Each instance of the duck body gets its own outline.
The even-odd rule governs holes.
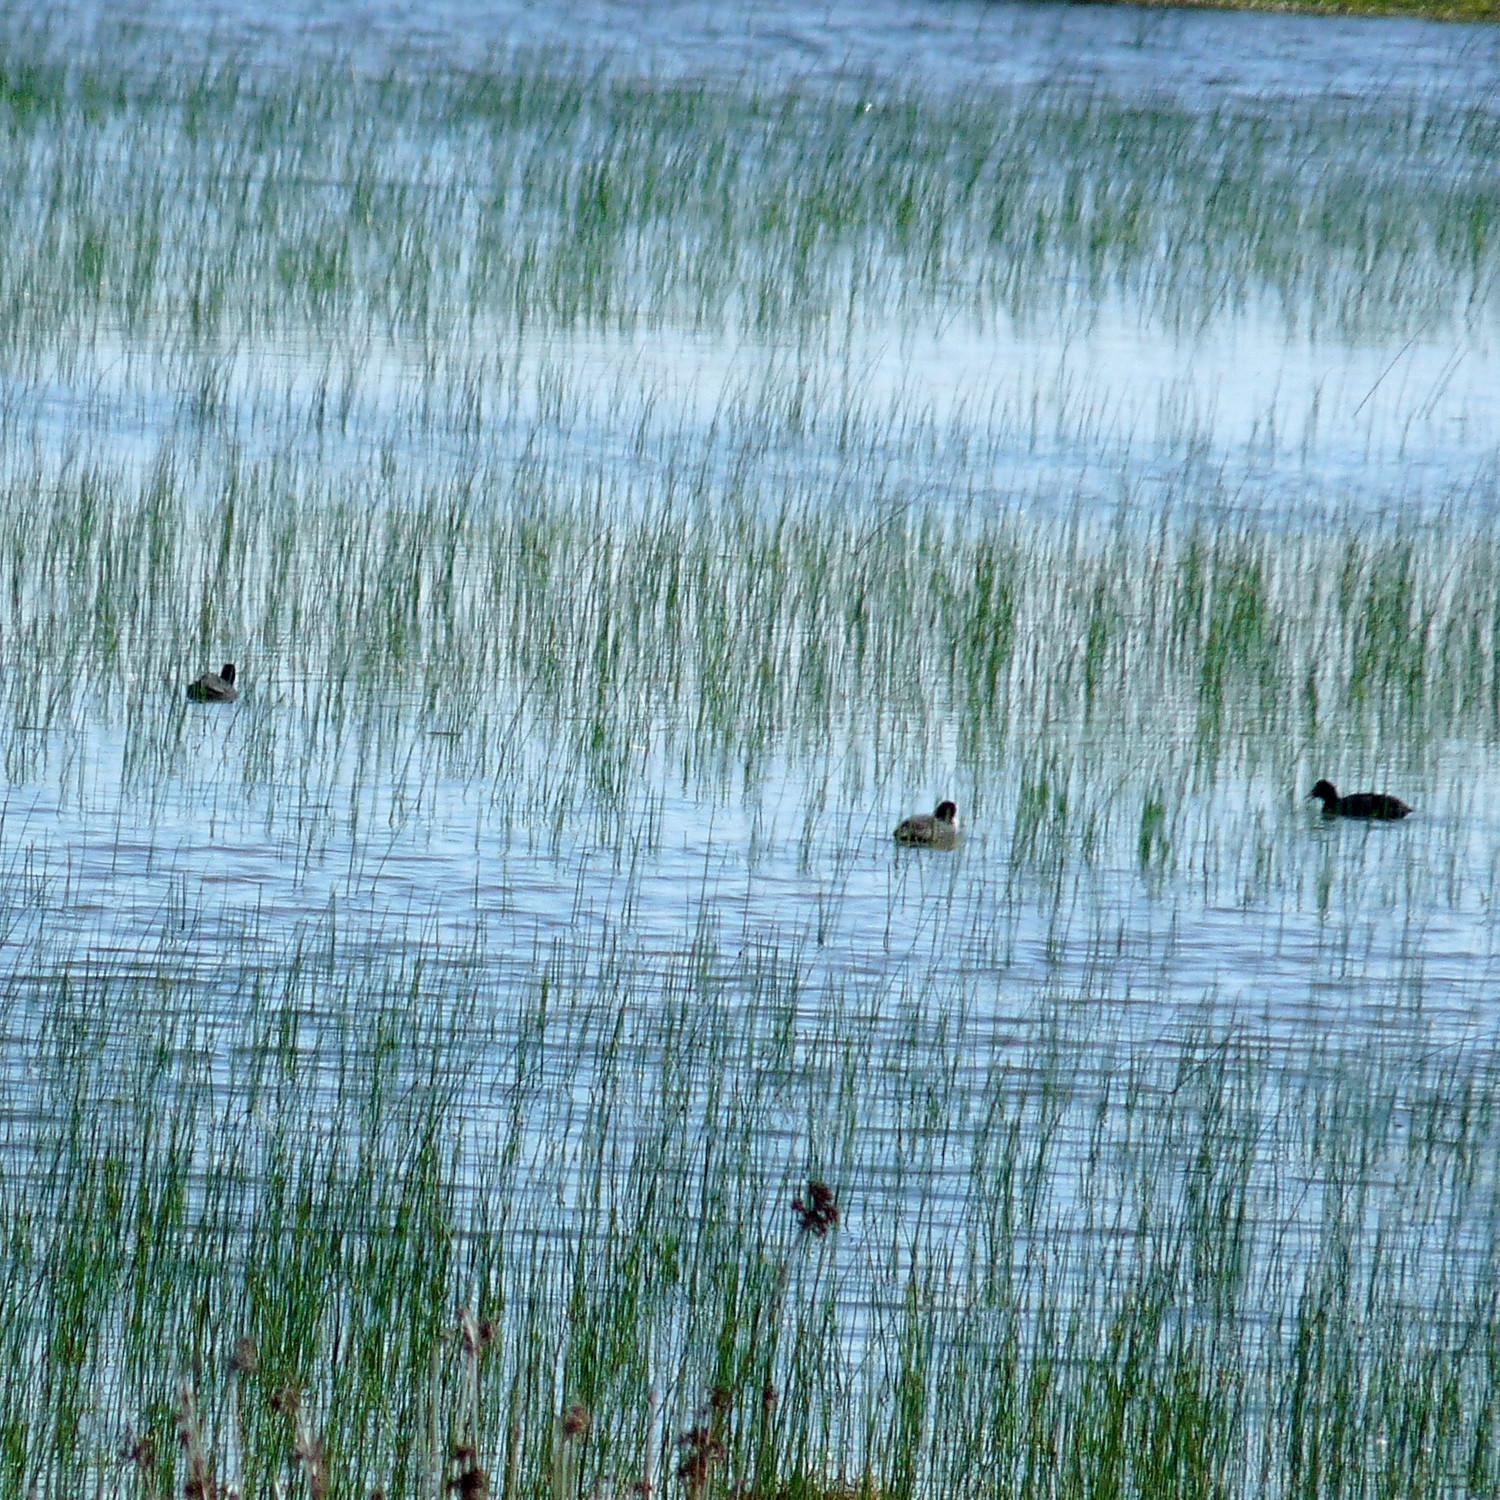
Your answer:
[[[229,702],[237,699],[238,693],[235,686],[236,670],[234,663],[225,663],[219,673],[206,672],[187,687],[186,692],[190,700],[202,702]]]
[[[901,821],[894,830],[894,838],[899,844],[950,847],[957,841],[957,808],[954,802],[945,800],[939,803],[934,813],[914,815]]]
[[[1403,818],[1413,810],[1410,806],[1394,796],[1382,793],[1364,792],[1340,796],[1332,783],[1325,779],[1317,782],[1308,796],[1322,801],[1324,815],[1380,820],[1395,820]]]

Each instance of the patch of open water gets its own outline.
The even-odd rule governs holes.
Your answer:
[[[1292,340],[1266,323],[1239,319],[1191,341],[1152,330],[1115,305],[1080,332],[864,332],[837,348],[784,349],[745,339],[664,331],[509,338],[497,332],[512,396],[468,433],[455,426],[434,456],[431,429],[414,430],[424,362],[418,351],[364,350],[344,364],[313,343],[248,342],[214,361],[224,398],[213,436],[252,460],[290,452],[310,464],[372,469],[395,453],[415,467],[438,460],[503,473],[523,463],[537,434],[546,433],[549,461],[578,477],[608,468],[622,505],[646,503],[666,457],[724,465],[733,453],[737,410],[758,440],[764,392],[797,389],[804,411],[763,462],[805,486],[821,472],[836,494],[852,423],[888,485],[924,505],[1022,504],[1037,513],[1175,510],[1252,517],[1262,523],[1316,526],[1363,517],[1377,523],[1440,512],[1487,516],[1500,501],[1500,346],[1486,330],[1388,345]],[[70,355],[68,374],[9,384],[12,464],[75,453],[86,430],[89,462],[139,478],[173,437],[195,425],[184,413],[181,374],[105,337]],[[267,414],[309,410],[332,380],[341,415],[298,440]]]

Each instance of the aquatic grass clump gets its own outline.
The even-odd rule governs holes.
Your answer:
[[[595,949],[547,966],[529,997],[495,983],[482,955],[467,973],[424,964],[418,988],[350,931],[307,934],[316,963],[275,957],[284,992],[226,968],[216,980],[237,1019],[203,1026],[204,975],[171,985],[123,967],[29,994],[46,1108],[7,1120],[0,1257],[13,1376],[0,1386],[8,1484],[128,1483],[155,1494],[207,1476],[245,1492],[298,1482],[431,1495],[468,1483],[495,1494],[651,1483],[657,1491],[909,1495],[990,1482],[1090,1492],[1100,1484],[1278,1494],[1389,1482],[1405,1489],[1493,1483],[1498,1462],[1489,1431],[1495,1190],[1492,1048],[1473,1038],[1414,1062],[1403,1044],[1299,1050],[1241,1021],[1125,1058],[1097,995],[1036,990],[1029,1022],[1002,1025],[968,980],[944,974],[920,1011],[897,1001],[877,975],[813,992],[800,955],[745,956],[702,921],[693,947]],[[48,938],[19,961],[64,957]]]
[[[76,801],[102,763],[60,731],[72,725],[129,726],[120,761],[132,788],[158,800],[167,786],[241,788],[272,835],[314,852],[341,828],[412,826],[460,786],[481,830],[527,806],[538,828],[559,829],[590,808],[606,828],[651,827],[647,795],[664,767],[695,794],[756,800],[791,767],[829,778],[822,803],[873,804],[892,775],[920,786],[939,763],[995,785],[985,823],[1012,828],[1016,863],[1150,866],[1156,877],[1222,863],[1211,847],[1344,765],[1366,766],[1420,804],[1411,780],[1452,740],[1482,745],[1500,736],[1496,638],[1500,549],[1482,517],[1373,531],[1358,518],[1311,533],[1197,516],[1153,526],[1004,510],[866,512],[854,476],[839,506],[819,482],[726,497],[664,481],[640,511],[620,512],[600,489],[539,467],[520,496],[465,474],[433,478],[421,492],[243,462],[213,485],[222,498],[206,514],[193,509],[199,484],[168,451],[140,485],[102,471],[50,478],[36,507],[34,469],[0,483],[0,565],[14,582],[0,609],[7,658],[26,663],[0,690],[11,777]],[[211,718],[179,711],[184,683],[230,654],[243,666],[238,712]],[[1215,794],[1225,784],[1250,789],[1239,806]]]
[[[961,316],[975,327],[1051,325],[1064,286],[1083,325],[1104,306],[1124,303],[1175,332],[1253,310],[1294,330],[1343,337],[1482,326],[1494,319],[1495,279],[1484,250],[1497,217],[1485,112],[1386,99],[1199,108],[1164,100],[1145,110],[1062,90],[851,99],[579,74],[562,60],[516,54],[467,73],[395,69],[375,79],[329,65],[275,73],[222,63],[197,73],[88,59],[61,63],[45,37],[10,37],[12,90],[0,96],[0,127],[11,140],[4,287],[11,343],[30,356],[114,329],[183,346],[299,334],[412,343],[428,351],[546,330],[682,328],[839,338],[873,321],[925,329]]]
[[[465,73],[48,58],[47,32],[9,46],[0,96],[0,334],[10,357],[0,403],[0,900],[7,1045],[0,1057],[0,1486],[9,1491],[460,1493],[901,1496],[1000,1491],[1276,1494],[1493,1490],[1496,1085],[1484,919],[1500,877],[1466,774],[1500,735],[1500,558],[1483,475],[1399,486],[1381,517],[1326,472],[1274,431],[1226,455],[1191,392],[1164,396],[1148,439],[1134,405],[1050,371],[946,402],[865,377],[870,347],[946,360],[945,331],[1076,333],[1126,307],[1148,329],[1276,328],[1328,340],[1456,335],[1462,360],[1494,320],[1487,117],[1409,99],[1136,109],[1059,90],[914,98],[629,80],[520,55]],[[1329,827],[1299,800],[1316,777],[1358,769],[1420,804],[1402,828]],[[977,810],[958,849],[893,858],[893,818],[950,793]],[[225,659],[241,665],[238,703],[189,705],[184,683]],[[1404,451],[1376,390],[1358,429],[1374,452]]]

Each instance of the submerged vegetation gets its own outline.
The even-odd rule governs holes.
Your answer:
[[[1495,1492],[1500,1057],[1490,1016],[1500,864],[1489,809],[1500,720],[1500,538],[1483,392],[1453,415],[1443,400],[1497,331],[1495,113],[1408,98],[1135,107],[1047,88],[972,96],[683,85],[518,55],[468,70],[144,66],[0,26],[0,754],[0,986],[7,998],[0,1066],[0,1490],[21,1494],[734,1497],[797,1500],[984,1494],[1398,1495]],[[1140,404],[1076,381],[1067,360],[999,372],[991,343],[1070,345],[1109,325],[1174,347],[1253,327],[1318,350],[1376,352],[1288,423],[1274,394],[1231,447],[1195,388]],[[1418,809],[1398,827],[1324,820],[1301,799],[1322,778],[1391,789]],[[957,849],[896,849],[895,817],[953,794],[965,815]],[[237,663],[235,703],[189,704],[183,684],[221,660]],[[1404,384],[1414,340],[1442,353]]]

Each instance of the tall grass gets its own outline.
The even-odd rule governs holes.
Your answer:
[[[74,734],[80,723],[124,726],[119,772],[135,794],[236,784],[276,830],[316,823],[319,836],[433,816],[436,799],[463,787],[481,826],[555,828],[594,809],[617,830],[637,819],[664,770],[695,795],[761,797],[794,766],[813,786],[813,826],[941,764],[969,784],[1010,785],[988,821],[1012,825],[1016,860],[1134,861],[1164,873],[1202,867],[1205,849],[1241,837],[1341,766],[1420,785],[1450,743],[1490,744],[1500,735],[1500,550],[1488,520],[1453,517],[1372,534],[1360,523],[1296,534],[1230,521],[1154,525],[909,509],[879,517],[809,490],[754,502],[661,487],[639,513],[561,481],[518,493],[449,478],[414,496],[326,479],[287,489],[280,464],[237,466],[211,511],[194,512],[192,487],[164,460],[141,488],[109,474],[64,478],[35,506],[28,477],[0,499],[0,563],[14,580],[0,614],[10,659],[27,664],[0,691],[10,776],[77,802],[80,776],[116,773]],[[246,702],[233,718],[177,711],[186,668],[227,656],[249,662]]]
[[[202,1465],[258,1494],[318,1461],[341,1487],[435,1496],[457,1467],[480,1467],[505,1494],[654,1484],[691,1493],[882,1492],[1025,1485],[1064,1495],[1117,1486],[1243,1493],[1406,1492],[1493,1484],[1495,1147],[1492,1048],[1469,1047],[1416,1059],[1375,1046],[1284,1056],[1268,1032],[1204,1032],[1125,1062],[1088,1010],[1046,1002],[1020,1030],[995,1025],[981,994],[954,993],[926,1024],[862,986],[810,995],[796,954],[764,954],[749,967],[713,939],[646,961],[594,950],[569,972],[544,966],[529,997],[472,972],[409,979],[328,931],[311,934],[319,959],[268,951],[278,991],[229,971],[211,1045],[197,987],[157,985],[123,967],[35,993],[24,1023],[38,1043],[24,1111],[8,1110],[3,1198],[7,1378],[0,1390],[6,1485],[180,1490],[193,1458],[179,1435],[185,1381]],[[819,1235],[792,1209],[810,1175],[832,1184],[840,1221]],[[587,1431],[558,1431],[575,1402]]]
[[[857,322],[927,327],[960,312],[977,327],[1088,318],[1105,301],[1120,301],[1171,330],[1197,331],[1206,319],[1252,307],[1296,330],[1353,337],[1494,323],[1494,120],[1482,105],[1453,114],[1412,99],[1284,106],[1132,104],[1047,90],[846,100],[560,72],[546,60],[516,55],[469,74],[362,77],[331,67],[269,75],[225,64],[149,73],[98,57],[60,61],[44,37],[10,35],[0,88],[0,126],[7,144],[1,334],[32,357],[116,330],[196,347],[315,331],[321,342],[413,341],[430,354],[518,331],[681,327],[777,336],[786,328],[837,341]]]
[[[1496,1155],[1488,760],[1500,730],[1500,551],[1483,447],[1447,444],[1446,381],[1494,330],[1492,119],[1407,99],[1134,108],[1059,91],[859,99],[616,78],[519,55],[466,74],[123,64],[7,28],[0,61],[0,754],[0,1026],[0,1486],[15,1493],[553,1495],[646,1491],[765,1497],[995,1493],[1400,1494],[1493,1490]],[[1382,351],[1361,399],[1282,431],[1280,401],[1231,454],[1191,389],[1144,406],[1074,382],[1067,360],[939,400],[866,371],[877,345],[936,363],[997,337],[1068,341],[1122,312],[1161,339],[1232,327]],[[1317,776],[1376,781],[1418,803],[1420,822],[1389,829],[1326,822],[1295,804]],[[950,793],[963,805],[966,842],[940,854],[889,849],[893,819]],[[1417,407],[1391,390],[1413,336],[1456,344]],[[184,682],[227,658],[241,666],[238,704],[188,705]],[[1397,475],[1376,506],[1357,493],[1370,455]],[[1405,473],[1414,432],[1437,472]]]

